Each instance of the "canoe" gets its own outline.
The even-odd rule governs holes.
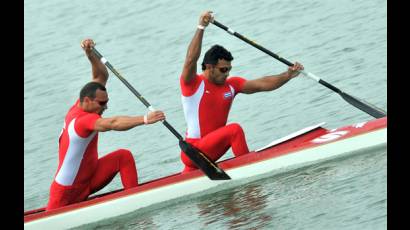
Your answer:
[[[126,214],[139,209],[188,196],[197,196],[222,190],[238,185],[242,182],[271,176],[281,172],[337,158],[356,154],[377,149],[385,149],[387,145],[387,117],[381,118],[329,130],[322,127],[324,123],[313,125],[276,140],[243,156],[232,158],[217,163],[232,179],[219,181],[211,180],[198,170],[183,174],[179,173],[140,184],[139,186],[128,190],[118,190],[103,194],[90,197],[88,200],[46,212],[44,208],[24,212],[24,229],[62,229],[75,227]]]

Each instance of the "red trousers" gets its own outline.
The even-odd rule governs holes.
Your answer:
[[[74,184],[70,186],[63,186],[54,181],[53,182],[50,188],[50,195],[48,204],[46,210],[50,210],[74,203],[80,202],[86,200],[88,196],[100,190],[110,183],[117,173],[120,172],[121,180],[124,189],[128,189],[138,185],[137,178],[137,173],[134,159],[130,151],[124,149],[120,149],[106,155],[98,160],[97,168],[95,172],[88,183],[78,184]]]
[[[236,157],[250,152],[248,148],[243,130],[240,125],[236,123],[232,123],[216,130],[199,139],[193,139],[187,138],[186,141],[194,146],[200,150],[211,160],[215,162],[220,158],[232,147],[232,152]],[[197,169],[195,165],[183,151],[181,151],[181,159],[185,166],[183,173]]]

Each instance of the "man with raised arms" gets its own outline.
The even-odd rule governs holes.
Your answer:
[[[82,88],[78,99],[68,112],[65,118],[64,126],[59,138],[59,159],[58,168],[50,188],[50,195],[48,204],[46,210],[50,210],[78,202],[86,200],[89,195],[98,191],[107,185],[119,171],[124,189],[129,189],[138,185],[137,179],[137,172],[133,156],[129,150],[123,149],[119,149],[98,159],[97,145],[98,139],[98,133],[112,130],[121,131],[128,130],[137,126],[151,124],[165,119],[165,114],[161,111],[148,112],[148,114],[139,116],[116,116],[108,118],[102,118],[101,116],[106,109],[109,98],[105,86],[108,79],[108,73],[106,68],[95,55],[92,51],[92,47],[96,44],[90,39],[86,39],[82,41],[81,45],[92,66],[92,81],[88,83]]]
[[[189,45],[180,80],[180,84],[182,96],[182,102],[185,119],[187,124],[186,141],[200,150],[207,155],[209,159],[215,162],[220,158],[231,148],[234,155],[239,156],[249,152],[244,133],[240,125],[236,123],[227,124],[227,119],[234,97],[239,93],[252,94],[252,93],[275,90],[283,85],[291,79],[298,76],[300,70],[303,70],[303,66],[297,62],[285,72],[275,75],[262,77],[254,80],[247,80],[243,77],[235,76],[228,77],[232,67],[231,62],[233,58],[230,52],[220,45],[214,45],[205,53],[202,64],[202,73],[197,74],[197,62],[200,56],[202,45],[202,41],[205,29],[213,19],[212,11],[206,11],[200,15],[199,24],[195,32],[193,39]],[[183,172],[188,172],[197,168],[191,160],[186,156],[184,152],[181,152],[181,159],[185,166]]]

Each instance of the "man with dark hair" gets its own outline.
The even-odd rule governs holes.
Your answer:
[[[186,140],[204,153],[214,162],[224,155],[230,147],[235,156],[239,156],[249,152],[244,133],[240,125],[236,123],[226,125],[228,116],[234,97],[239,93],[250,94],[265,91],[271,91],[280,87],[290,80],[298,75],[300,70],[303,70],[303,66],[297,62],[285,72],[277,75],[267,76],[252,80],[247,80],[241,77],[237,76],[227,78],[232,67],[231,62],[233,58],[230,52],[220,45],[214,45],[205,53],[202,65],[203,74],[197,74],[197,62],[200,56],[203,36],[205,27],[213,20],[212,11],[207,11],[201,14],[195,34],[188,48],[187,54],[182,73],[180,77],[180,83],[182,94],[182,101],[185,118],[187,123]],[[185,166],[183,172],[191,171],[197,168],[191,160],[186,156],[184,152],[181,152],[181,159]]]
[[[109,118],[100,117],[107,108],[108,96],[105,86],[108,79],[108,73],[106,68],[94,54],[91,48],[96,44],[90,39],[84,39],[81,44],[92,66],[92,81],[88,83],[81,89],[79,98],[76,102],[70,109],[65,118],[64,126],[59,138],[59,161],[58,168],[50,188],[50,195],[48,204],[46,210],[50,210],[74,203],[86,200],[89,195],[98,191],[107,185],[115,176],[119,171],[124,189],[129,189],[138,185],[136,168],[133,156],[129,150],[124,149],[120,149],[106,155],[98,160],[97,150],[98,132],[103,132],[112,130],[121,131],[127,130],[143,124],[151,124],[165,119],[165,114],[161,111],[150,112],[144,116],[117,116]]]

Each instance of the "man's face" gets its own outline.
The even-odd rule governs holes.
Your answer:
[[[93,101],[92,99],[91,101],[92,107],[94,112],[98,114],[102,115],[105,109],[106,111],[107,107],[108,109],[107,104],[109,100],[107,92],[99,89],[98,88],[96,92],[96,96]]]
[[[212,82],[218,85],[222,85],[225,83],[226,79],[229,75],[229,73],[232,67],[230,61],[227,61],[223,59],[219,59],[217,64],[216,65],[212,65],[210,70],[211,74],[211,78]]]

